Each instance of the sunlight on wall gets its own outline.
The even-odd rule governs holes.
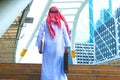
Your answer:
[[[26,24],[25,27],[23,27],[20,37],[19,42],[18,40],[18,45],[16,53],[15,62],[17,63],[19,61],[20,57],[20,53],[23,47],[24,48],[26,46],[28,41],[31,36],[32,35],[34,35],[32,33],[34,29],[34,28],[38,22],[39,19],[41,14],[42,14],[42,10],[43,11],[47,0],[34,0],[30,9],[29,14],[28,12],[28,17],[34,17],[34,20],[32,24]],[[41,60],[42,56],[42,55],[38,53],[37,47],[35,46],[36,40],[36,38],[33,38],[35,39],[31,42],[30,46],[27,51],[25,55],[21,60],[20,63],[42,63],[42,58]]]

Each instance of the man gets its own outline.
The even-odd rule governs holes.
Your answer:
[[[64,65],[63,67],[64,61],[64,53],[68,53],[68,49],[70,46],[71,45],[70,40],[69,28],[67,23],[64,17],[62,16],[57,7],[53,6],[49,9],[48,15],[45,22],[44,20],[42,24],[41,24],[37,39],[36,43],[38,44],[36,44],[38,47],[39,53],[43,53],[42,60],[42,65],[41,80],[67,80],[67,77],[65,72],[64,71]],[[43,39],[44,37],[44,42],[42,41]]]

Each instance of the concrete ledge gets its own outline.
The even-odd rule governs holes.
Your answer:
[[[94,66],[96,65],[89,66],[85,65],[69,65],[69,73],[67,74],[68,78],[68,80],[120,80],[120,67],[118,66],[112,66],[98,65]],[[4,64],[0,64],[0,80],[40,80],[41,64],[21,64],[7,63],[9,64],[5,63],[6,64],[2,63]]]

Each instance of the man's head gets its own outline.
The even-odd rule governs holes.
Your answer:
[[[53,38],[55,35],[56,35],[54,29],[52,28],[52,24],[53,22],[56,26],[57,25],[58,28],[61,29],[61,19],[65,24],[65,25],[69,36],[69,28],[67,23],[64,17],[59,11],[59,9],[55,6],[51,6],[49,10],[48,15],[46,20],[50,34]]]
[[[52,6],[51,8],[50,6],[49,12],[52,13],[58,13],[59,11],[57,7],[56,6]]]

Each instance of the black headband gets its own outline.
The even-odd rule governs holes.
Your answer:
[[[51,13],[58,13],[60,11],[56,10],[54,11],[50,10],[48,11]]]

